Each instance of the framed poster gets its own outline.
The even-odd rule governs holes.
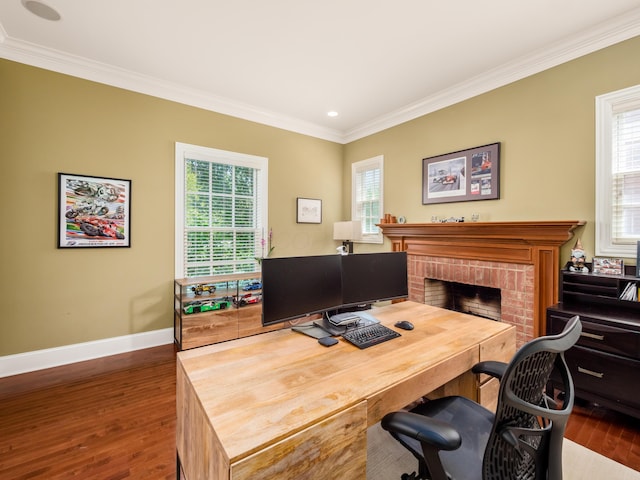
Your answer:
[[[423,159],[423,192],[422,204],[444,203],[495,199],[499,199],[500,169],[500,142],[427,158]]]
[[[623,259],[619,258],[593,257],[592,270],[594,274],[617,275],[624,275],[624,264]]]
[[[131,180],[58,173],[58,248],[115,247],[130,247]]]
[[[322,202],[320,199],[298,198],[297,199],[296,211],[297,215],[296,219],[297,223],[309,223],[320,224],[322,221]]]

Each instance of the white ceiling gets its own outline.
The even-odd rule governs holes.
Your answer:
[[[640,34],[640,0],[490,0],[483,3],[471,0],[41,0],[61,14],[59,22],[42,19],[29,12],[20,0],[0,0],[0,57],[168,99],[342,143],[349,142]],[[334,119],[326,115],[331,109],[340,112]]]

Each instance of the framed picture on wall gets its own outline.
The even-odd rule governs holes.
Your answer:
[[[495,199],[499,198],[500,174],[500,143],[486,145],[423,159],[423,195],[422,204],[444,203]]]
[[[322,223],[322,200],[316,199],[302,198],[298,197],[296,207],[296,219],[297,223],[311,223],[318,224]]]
[[[58,248],[117,247],[131,247],[130,222],[131,200],[131,180],[62,173],[58,173]]]

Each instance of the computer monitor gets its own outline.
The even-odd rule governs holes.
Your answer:
[[[373,303],[377,301],[405,298],[408,296],[407,263],[407,252],[383,252],[377,253],[347,255],[342,257],[342,307],[346,307]]]
[[[342,255],[332,255],[278,258],[265,258],[262,262],[262,323],[266,326],[292,319],[337,308],[342,304],[341,261]]]

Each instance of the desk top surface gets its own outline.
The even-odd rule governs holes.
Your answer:
[[[447,359],[468,349],[477,348],[480,343],[512,327],[508,325],[426,305],[408,301],[373,309],[368,311],[386,325],[401,333],[401,337],[361,350],[341,338],[337,345],[325,347],[309,336],[286,329],[184,351],[178,354],[178,369],[182,370],[231,459],[238,458],[310,425],[371,397],[397,383],[439,365]],[[409,320],[416,327],[409,331],[398,329],[393,324],[400,320]]]

